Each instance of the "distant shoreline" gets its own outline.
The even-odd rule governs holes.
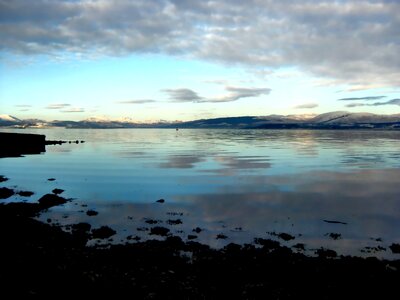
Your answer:
[[[2,129],[7,130],[20,130],[27,129],[32,130],[55,129],[100,129],[104,130],[123,129],[164,129],[169,130],[178,128],[179,130],[186,129],[213,130],[294,130],[292,131],[301,130],[311,130],[342,131],[356,130],[357,131],[400,131],[400,127],[393,128],[391,127],[361,127],[353,126],[355,127],[345,126],[323,126],[319,127],[315,126],[305,127],[287,127],[283,126],[259,127],[245,127],[241,128],[237,127],[229,128],[231,127],[178,127],[174,126],[166,127],[149,126],[143,127],[55,127],[28,127],[24,128],[12,127],[4,127],[0,127],[0,133]]]
[[[321,130],[330,129],[334,130],[365,129],[377,129],[400,130],[400,114],[384,115],[380,115],[364,113],[352,113],[344,111],[336,111],[313,116],[307,118],[302,115],[279,115],[225,117],[171,122],[165,121],[141,123],[134,122],[131,120],[118,120],[95,118],[91,118],[79,121],[57,120],[49,122],[42,120],[21,120],[14,117],[5,115],[6,118],[0,119],[0,127],[34,128],[46,127],[67,128],[109,129],[114,128],[144,128],[193,129],[197,128],[210,129],[314,129]]]

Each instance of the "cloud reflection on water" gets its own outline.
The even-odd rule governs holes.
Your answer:
[[[293,175],[285,176],[251,176],[239,186],[222,186],[216,191],[191,194],[178,195],[161,205],[153,203],[122,203],[118,206],[111,206],[104,203],[93,203],[101,213],[89,221],[98,225],[107,224],[128,235],[138,235],[145,239],[150,238],[146,232],[138,232],[136,228],[146,225],[143,221],[145,217],[163,221],[161,225],[170,228],[172,232],[185,238],[197,225],[205,230],[199,236],[198,240],[216,247],[232,242],[247,243],[252,241],[254,237],[275,238],[266,232],[285,232],[297,236],[295,240],[284,244],[292,245],[299,242],[305,243],[309,249],[324,246],[345,254],[360,254],[360,250],[366,246],[376,246],[373,238],[382,238],[386,247],[393,242],[400,242],[400,235],[397,229],[400,228],[400,187],[398,180],[400,176],[400,169],[381,169],[379,170],[361,170],[350,172],[317,171],[305,173],[300,176]],[[78,222],[88,218],[83,214],[72,213],[70,221]],[[166,223],[167,219],[182,218],[183,224],[176,226],[171,226]],[[339,240],[333,240],[325,235],[331,232],[340,233],[343,237]],[[217,233],[223,233],[229,237],[226,241],[215,240]],[[340,220],[348,225],[326,223],[322,220]],[[375,255],[389,257],[393,256],[389,250]],[[170,216],[167,212],[180,212],[182,216]],[[128,221],[128,216],[132,217],[133,221]],[[240,226],[243,230],[234,230]]]

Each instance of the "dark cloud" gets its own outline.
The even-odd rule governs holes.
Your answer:
[[[61,109],[71,106],[70,104],[62,103],[60,104],[50,104],[45,108],[48,109]]]
[[[305,103],[307,104],[303,104],[295,106],[296,109],[310,109],[318,107],[319,105],[315,103]]]
[[[252,0],[244,1],[150,0],[120,1],[48,1],[0,0],[0,49],[11,53],[57,55],[61,53],[73,53],[99,57],[103,55],[113,56],[128,55],[132,53],[158,53],[191,57],[231,64],[247,65],[272,69],[276,67],[294,67],[315,75],[333,79],[338,84],[351,84],[350,90],[359,90],[373,87],[390,86],[400,86],[400,2],[385,0],[364,0],[334,1],[316,0],[290,1]]]
[[[170,98],[173,102],[200,102],[203,98],[200,97],[197,93],[192,90],[184,88],[180,88],[182,89],[167,89],[161,90],[164,92],[168,94]]]
[[[391,105],[396,105],[400,106],[400,98],[395,98],[397,99],[392,99],[388,101],[384,102],[377,102],[370,105],[370,106],[374,106]]]
[[[269,94],[272,90],[268,88],[248,88],[227,86],[225,89],[227,92],[227,94],[219,97],[213,98],[205,98],[200,96],[192,90],[188,89],[167,89],[162,91],[167,93],[173,102],[185,102],[208,103],[216,103],[229,102],[236,101],[242,98],[253,97],[258,97],[264,94]]]
[[[397,99],[393,99],[383,102],[376,102],[371,104],[363,103],[352,103],[345,106],[347,107],[352,107],[369,106],[375,106],[392,105],[396,105],[400,106],[400,98],[395,98]]]
[[[157,102],[156,100],[146,99],[139,99],[137,100],[120,101],[116,103],[123,104],[144,104]]]
[[[385,96],[370,96],[366,97],[359,97],[345,98],[337,99],[340,101],[356,101],[363,100],[368,101],[373,100],[377,100],[387,97]]]
[[[268,95],[271,91],[271,89],[267,88],[251,88],[233,87],[229,86],[225,88],[229,93],[229,94],[221,98],[212,100],[208,102],[227,102],[234,101],[238,100],[242,98],[253,97],[258,97],[262,95]]]
[[[357,107],[366,106],[366,104],[362,103],[351,103],[346,105],[344,106],[346,107],[350,107],[348,108]]]

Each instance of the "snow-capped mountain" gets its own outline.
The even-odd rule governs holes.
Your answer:
[[[0,115],[0,126],[23,127],[47,127],[84,128],[190,128],[235,128],[252,129],[250,128],[289,129],[301,128],[310,129],[338,129],[377,128],[400,129],[400,114],[386,115],[380,115],[369,113],[353,113],[345,111],[338,111],[315,115],[277,115],[255,116],[228,117],[196,120],[183,122],[168,122],[164,121],[152,122],[136,122],[130,118],[111,119],[106,117],[93,117],[80,121],[74,121],[60,120],[48,122],[34,119],[24,120],[8,115]]]
[[[315,123],[338,124],[351,124],[372,123],[387,123],[400,122],[400,114],[390,115],[379,115],[371,113],[352,113],[344,111],[335,111],[337,112],[332,112],[321,114],[309,120],[310,122]]]
[[[21,120],[17,118],[10,115],[4,114],[0,114],[0,120],[2,121],[17,122],[21,122]]]
[[[4,114],[0,114],[0,126],[8,126],[17,125],[21,123],[23,122],[19,119],[10,115]]]

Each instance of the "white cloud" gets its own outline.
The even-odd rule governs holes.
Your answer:
[[[294,107],[297,109],[310,109],[318,107],[319,105],[315,103],[304,103],[306,104],[301,104]]]
[[[262,95],[266,95],[270,93],[272,89],[266,88],[251,88],[226,86],[225,89],[228,92],[221,96],[212,98],[207,98],[199,96],[195,91],[186,88],[176,89],[168,89],[162,90],[168,94],[172,102],[183,102],[210,103],[214,103],[231,102],[236,101],[243,98],[254,97],[258,97]]]
[[[62,109],[70,106],[70,104],[65,103],[62,103],[58,104],[50,104],[45,108],[48,109]]]
[[[84,112],[86,111],[82,108],[70,108],[62,110],[59,112],[68,113],[79,113]]]
[[[63,53],[98,56],[117,56],[135,53],[159,53],[197,58],[229,64],[238,64],[271,70],[282,67],[295,67],[304,72],[342,84],[351,84],[348,91],[388,86],[400,86],[400,2],[387,0],[360,0],[338,1],[312,0],[294,1],[250,0],[246,1],[230,0],[210,1],[182,0],[89,1],[85,0],[67,1],[52,1],[44,0],[30,1],[18,0],[12,1],[0,0],[0,50],[28,55],[41,54],[58,56]]]
[[[344,101],[359,101],[361,100],[366,101],[377,100],[387,97],[385,96],[368,96],[364,97],[358,97],[342,98],[337,100]]]
[[[167,89],[161,90],[164,92],[169,95],[170,99],[174,102],[201,102],[202,98],[195,92],[192,90],[185,88],[182,88],[178,89]]]
[[[368,103],[351,103],[345,106],[348,107],[352,107],[369,106],[377,106],[392,105],[396,105],[400,106],[400,98],[395,98],[397,99],[393,99],[386,101],[382,102]]]
[[[157,102],[156,100],[146,99],[139,99],[137,100],[120,101],[116,102],[119,104],[145,104]]]

